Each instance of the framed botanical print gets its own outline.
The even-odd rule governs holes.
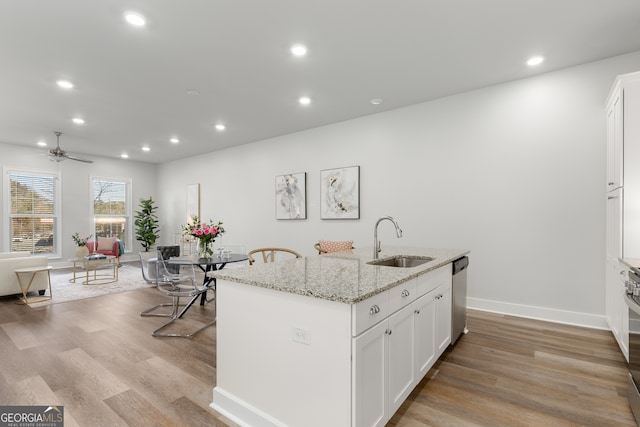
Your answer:
[[[321,219],[359,219],[360,215],[359,199],[359,165],[350,167],[322,170],[320,174],[320,180],[321,184],[320,195]]]

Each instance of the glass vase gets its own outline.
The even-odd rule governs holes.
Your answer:
[[[213,253],[213,250],[211,246],[213,242],[214,241],[210,241],[203,239],[199,239],[198,246],[198,254],[200,258],[211,258]]]

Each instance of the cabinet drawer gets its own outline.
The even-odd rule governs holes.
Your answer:
[[[417,285],[417,292],[416,297],[422,296],[445,283],[451,282],[452,274],[452,264],[447,264],[437,269],[429,272],[416,278]]]
[[[393,313],[417,299],[417,285],[416,278],[408,281],[389,289],[389,314]]]
[[[352,336],[356,336],[358,335],[372,326],[388,317],[390,313],[389,308],[389,291],[384,291],[352,306]]]

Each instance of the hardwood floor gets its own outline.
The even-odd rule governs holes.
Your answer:
[[[150,331],[164,322],[162,318],[141,318],[138,312],[165,300],[153,288],[53,305],[35,309],[15,304],[15,299],[0,298],[0,405],[64,405],[66,426],[237,426],[209,408],[216,379],[215,356],[215,325],[192,339],[150,337]],[[388,426],[635,426],[626,398],[626,366],[613,338],[608,332],[474,311],[469,311],[469,332],[450,348],[389,422]],[[192,307],[179,326],[194,329],[213,315],[213,306]]]

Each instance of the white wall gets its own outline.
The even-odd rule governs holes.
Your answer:
[[[162,228],[178,230],[185,217],[185,185],[201,183],[202,217],[223,220],[228,231],[222,243],[243,244],[250,248],[262,246],[285,246],[312,255],[312,244],[319,239],[354,239],[356,246],[372,246],[373,223],[382,215],[393,215],[405,230],[405,238],[396,241],[391,225],[383,223],[380,232],[383,245],[470,248],[469,306],[565,322],[604,327],[605,124],[604,101],[616,75],[640,70],[640,52],[618,57],[432,101],[426,103],[162,165],[160,169]],[[361,166],[361,220],[319,220],[319,170],[350,165]],[[274,176],[294,172],[307,172],[308,219],[304,221],[278,221],[274,219]]]
[[[51,259],[51,264],[55,266],[75,256],[75,245],[71,237],[73,233],[78,232],[82,235],[92,233],[93,225],[90,215],[90,205],[92,201],[90,182],[90,176],[131,179],[132,185],[132,215],[138,208],[138,203],[140,198],[156,197],[157,179],[158,166],[150,164],[95,156],[89,156],[95,163],[89,164],[69,160],[59,163],[49,161],[46,150],[9,144],[0,143],[1,161],[2,166],[40,171],[59,172],[61,177],[61,213],[62,225],[61,229],[62,249],[61,257],[57,259]],[[0,216],[3,222],[1,243],[4,251],[8,250],[8,240],[5,235],[6,208],[3,206]],[[132,234],[133,246],[130,254],[135,255],[142,249]],[[5,189],[4,175],[0,179],[3,193]],[[125,254],[125,259],[130,257]]]

